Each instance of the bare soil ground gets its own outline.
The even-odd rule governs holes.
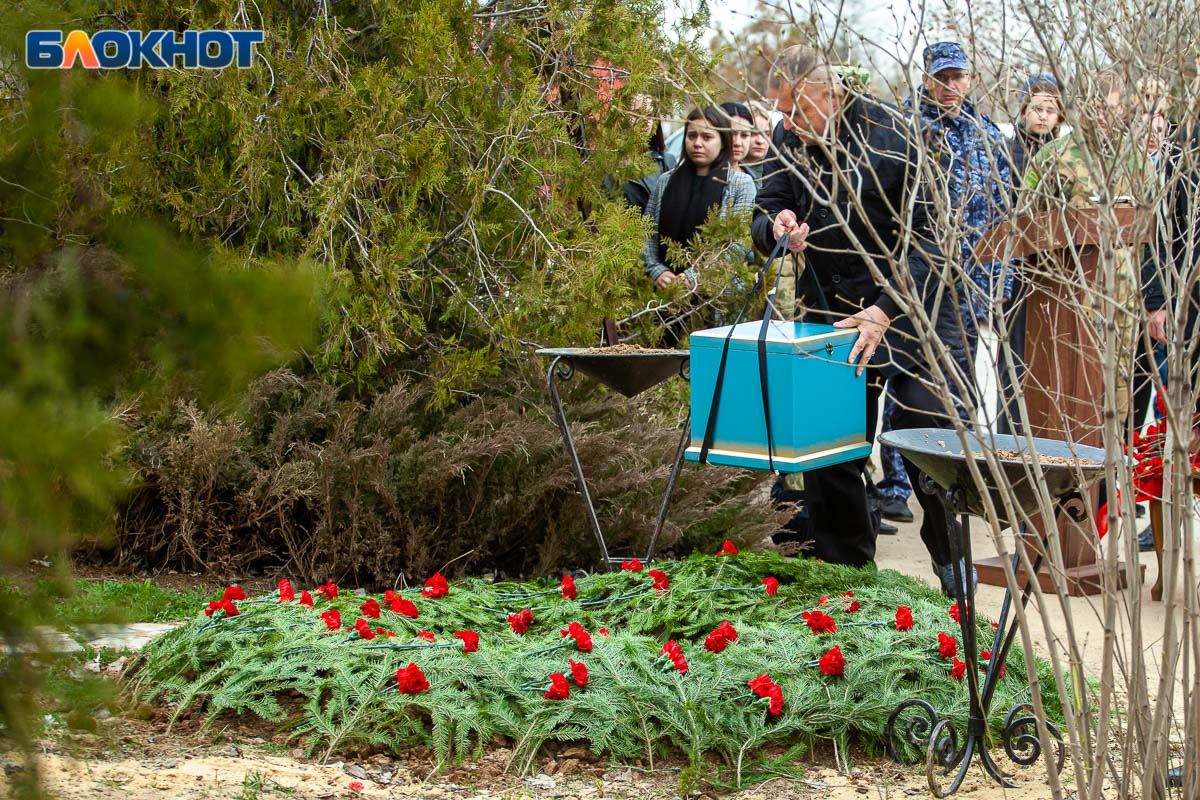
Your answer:
[[[856,757],[848,773],[837,772],[833,750],[817,750],[801,764],[802,778],[776,777],[734,794],[708,788],[683,794],[678,776],[682,764],[614,765],[582,748],[561,748],[540,758],[537,775],[522,777],[507,772],[509,751],[502,744],[488,749],[482,758],[437,770],[432,754],[419,748],[400,755],[367,752],[344,755],[323,765],[287,745],[286,737],[236,719],[204,729],[200,720],[184,720],[168,732],[165,718],[158,713],[147,721],[124,716],[104,720],[96,733],[61,732],[43,742],[37,765],[49,796],[63,800],[110,798],[122,800],[204,800],[222,798],[397,798],[547,798],[612,798],[616,800],[657,800],[661,798],[726,796],[747,800],[801,800],[929,796],[923,767],[902,767],[885,760]],[[1023,789],[1005,791],[974,770],[962,790],[963,796],[986,800],[1001,798],[1027,799],[1048,797],[1045,780],[1034,767],[1022,780]],[[10,753],[0,759],[0,796],[8,796],[8,779],[24,766]]]

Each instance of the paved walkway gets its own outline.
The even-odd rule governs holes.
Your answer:
[[[47,626],[39,626],[35,628],[35,634],[41,641],[44,650],[59,653],[69,653],[82,652],[85,645],[94,649],[111,649],[133,651],[138,651],[153,638],[175,627],[178,623],[135,623],[126,625],[102,624],[79,626],[65,633]]]

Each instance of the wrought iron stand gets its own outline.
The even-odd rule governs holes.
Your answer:
[[[924,471],[919,489],[930,494],[941,494],[949,529],[954,530],[954,514],[961,514],[962,537],[950,536],[954,578],[969,696],[968,719],[961,740],[957,726],[922,699],[909,699],[895,707],[885,728],[889,756],[901,763],[900,745],[906,744],[926,750],[926,773],[931,794],[944,798],[960,789],[973,759],[977,755],[986,773],[1005,788],[1017,787],[989,753],[988,717],[994,693],[1018,629],[1011,591],[1006,592],[991,648],[992,655],[981,683],[977,668],[979,649],[977,640],[975,586],[964,571],[973,563],[967,513],[981,511],[980,495],[964,466],[967,458],[980,452],[952,452],[958,448],[957,434],[952,431],[934,431],[934,440],[943,449],[952,438],[952,446],[942,453],[928,447],[930,435],[928,431],[902,431],[881,435],[880,440],[899,450]],[[1032,766],[1043,754],[1032,705],[1023,703],[1011,709],[1005,717],[998,741],[1012,761],[1022,766]],[[1076,480],[1068,467],[1045,465],[1047,487],[1059,512],[1076,515],[1082,498]],[[1054,742],[1053,768],[1060,772],[1063,766],[1066,752],[1061,733],[1048,720],[1044,726]],[[1042,564],[1047,541],[1044,537],[1018,601],[1024,608],[1031,594],[1033,577]],[[1016,492],[1018,504],[1027,509],[1036,508],[1036,496],[1029,486]],[[997,436],[988,446],[1021,450],[1024,440]],[[1077,448],[1068,455],[1099,459],[1096,468],[1103,468],[1103,452],[1090,448]],[[1065,444],[1035,438],[1039,453],[1055,450],[1061,455]],[[1003,465],[1010,478],[1018,473],[1012,461]],[[1019,574],[1019,559],[1013,555],[1013,570]],[[1024,460],[1014,463],[1028,474]],[[940,782],[953,772],[947,786]]]
[[[677,374],[685,380],[689,379],[690,355],[687,351],[603,354],[592,350],[564,349],[542,349],[538,353],[552,357],[547,376],[547,384],[558,424],[600,553],[603,568],[607,571],[626,559],[610,555],[594,506],[562,404],[558,383],[569,381],[574,377],[577,368],[628,397],[633,397],[648,388]],[[664,525],[670,500],[678,480],[685,452],[690,440],[690,413],[685,420],[655,524],[643,562],[652,563],[658,538]]]

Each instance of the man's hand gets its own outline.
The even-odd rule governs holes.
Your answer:
[[[1150,312],[1148,316],[1148,331],[1151,339],[1159,343],[1166,344],[1167,343],[1165,327],[1167,320],[1167,310],[1166,307]]]
[[[859,328],[859,334],[849,354],[848,363],[857,364],[856,377],[861,375],[874,354],[890,324],[891,320],[878,305],[872,305],[851,317],[835,322],[834,328]]]
[[[664,290],[674,282],[676,276],[672,271],[668,270],[658,276],[654,281],[656,289],[660,291]]]
[[[787,233],[790,237],[787,249],[792,252],[799,252],[807,247],[806,238],[810,230],[807,223],[798,223],[795,213],[791,210],[785,209],[776,216],[773,225],[773,234],[777,241]]]

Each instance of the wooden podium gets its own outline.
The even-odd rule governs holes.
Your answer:
[[[1030,267],[1027,275],[1025,367],[1022,388],[1032,435],[1097,447],[1102,446],[1103,373],[1098,349],[1103,346],[1100,328],[1089,318],[1093,312],[1082,307],[1082,286],[1095,284],[1101,246],[1142,244],[1149,240],[1153,218],[1152,212],[1127,206],[1114,207],[1115,231],[1098,209],[1064,209],[1022,216],[993,228],[976,247],[976,256],[983,263],[1022,257]],[[1097,563],[1098,548],[1089,518],[1079,524],[1063,513],[1057,520],[1069,595],[1075,596],[1099,593],[1101,565]],[[993,585],[1006,585],[1000,557],[975,561],[980,581]],[[1048,559],[1037,576],[1043,591],[1053,591]],[[1098,487],[1091,488],[1083,512],[1090,517],[1098,506]],[[1040,547],[1040,536],[1030,532],[1023,541],[1032,551]],[[1118,566],[1119,586],[1126,586],[1127,568],[1123,561]],[[1044,530],[1045,520],[1033,517],[1035,530]]]

